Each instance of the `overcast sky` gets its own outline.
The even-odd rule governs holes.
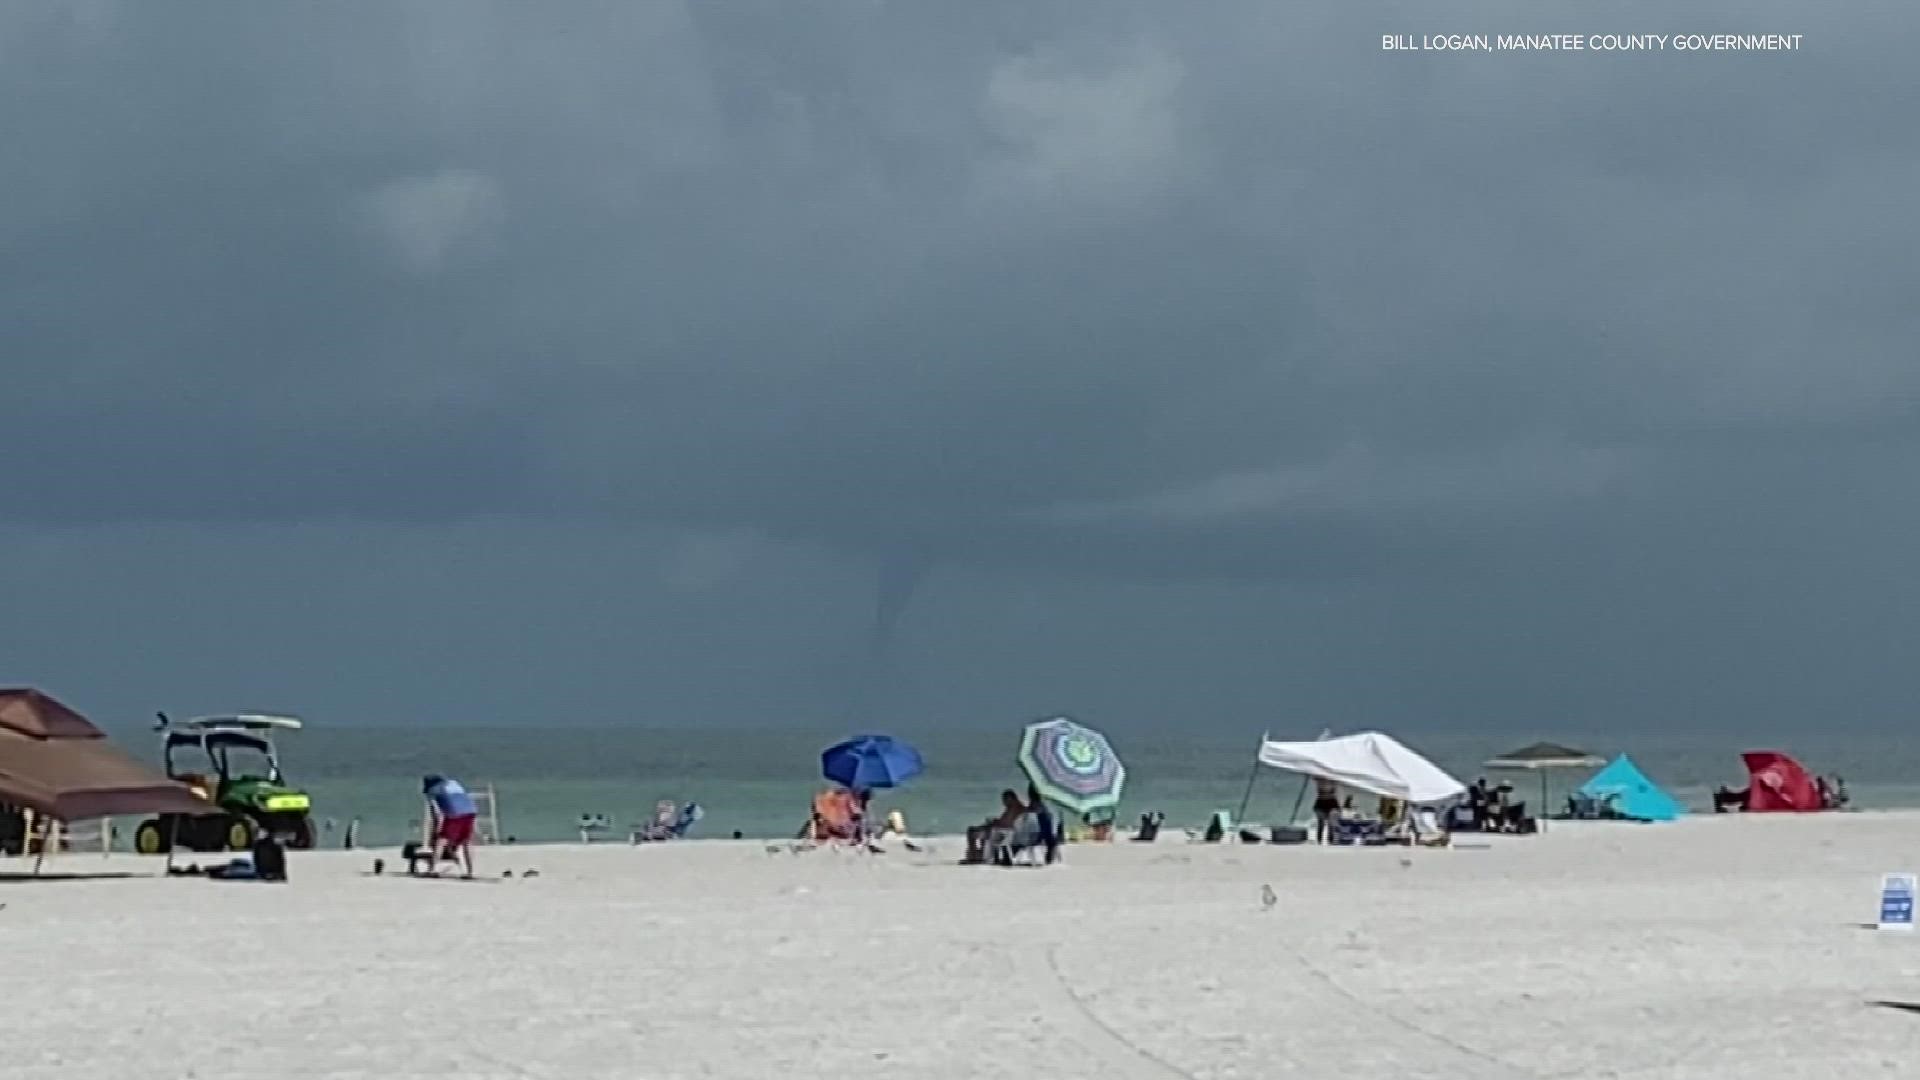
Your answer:
[[[42,685],[102,719],[252,705],[301,711],[322,722],[1007,723],[1059,708],[1119,727],[1591,730],[1896,725],[1919,700],[1920,384],[1920,81],[1912,66],[1920,9],[1802,4],[1282,3],[493,2],[282,4],[89,2],[0,5],[0,362],[9,432],[0,466],[0,680]],[[1382,33],[1798,32],[1798,53],[1485,55],[1381,52]]]

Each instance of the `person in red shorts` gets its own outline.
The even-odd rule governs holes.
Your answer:
[[[463,786],[456,780],[436,775],[423,777],[423,794],[430,801],[436,821],[434,840],[443,858],[449,858],[457,851],[465,869],[465,877],[474,877],[471,845],[477,813],[476,804]]]

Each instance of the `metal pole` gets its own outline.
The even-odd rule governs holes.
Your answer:
[[[1303,775],[1302,783],[1286,823],[1290,827],[1298,818],[1298,812],[1309,787],[1316,778],[1310,775]],[[1325,741],[1331,737],[1331,728],[1324,728],[1316,738],[1316,741]]]
[[[1303,777],[1302,783],[1286,824],[1291,825],[1298,819],[1298,811],[1314,778],[1310,777]]]
[[[1257,750],[1243,795],[1243,799],[1235,815],[1236,823],[1244,820],[1259,773],[1261,764]],[[1264,733],[1261,742],[1264,744],[1270,732]]]
[[[1260,764],[1256,757],[1243,794],[1243,798],[1236,813],[1236,822],[1243,821],[1257,780]]]
[[[1539,831],[1544,832],[1548,813],[1548,770],[1543,767],[1540,771],[1542,794],[1540,804],[1536,810],[1535,819]]]

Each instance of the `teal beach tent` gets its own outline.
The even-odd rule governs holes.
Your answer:
[[[1647,777],[1626,755],[1621,754],[1577,789],[1579,794],[1604,805],[1609,804],[1614,812],[1622,817],[1647,822],[1669,822],[1686,812],[1681,804]]]

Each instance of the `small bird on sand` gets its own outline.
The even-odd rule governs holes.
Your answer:
[[[1277,894],[1270,884],[1263,884],[1261,892],[1261,899],[1263,910],[1271,910],[1277,902]]]

